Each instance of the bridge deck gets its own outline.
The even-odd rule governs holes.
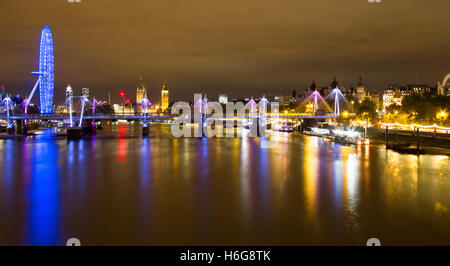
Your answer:
[[[165,116],[155,115],[147,115],[134,114],[114,115],[101,114],[97,115],[84,115],[82,119],[93,120],[117,120],[121,119],[126,120],[135,120],[139,119],[156,120],[165,120],[174,119],[178,116],[173,116],[169,115]],[[11,114],[9,117],[5,114],[0,114],[0,120],[4,120],[8,119],[15,120],[68,120],[71,118],[66,114],[62,115],[56,114]],[[336,118],[336,115],[321,115],[317,116],[304,114],[280,114],[278,115],[268,115],[263,117],[268,118],[295,119],[319,119]],[[220,118],[216,117],[216,119],[244,119],[257,118],[260,116],[250,116],[246,116],[229,118],[227,117]],[[74,120],[79,120],[80,116],[78,115],[73,115],[72,118]]]

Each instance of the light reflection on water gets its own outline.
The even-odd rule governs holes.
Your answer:
[[[172,138],[168,126],[152,126],[150,138],[141,138],[138,125],[119,124],[100,132],[95,138],[68,142],[63,138],[55,138],[45,132],[41,136],[22,140],[0,140],[0,244],[13,244],[52,245],[63,244],[67,238],[77,237],[87,244],[273,244],[361,244],[370,237],[379,237],[384,244],[450,244],[450,164],[447,156],[424,156],[402,155],[386,150],[381,146],[352,147],[324,143],[318,138],[276,133],[271,136],[272,147],[267,147],[267,141],[256,138]]]

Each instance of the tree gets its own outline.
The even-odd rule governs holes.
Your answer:
[[[357,109],[358,111],[359,105],[359,103],[356,98],[355,98],[351,95],[347,95],[345,96],[350,104],[351,108],[353,109],[349,110],[353,113],[355,113]]]
[[[418,123],[422,123],[429,124],[439,122],[439,120],[435,115],[439,113],[450,109],[450,97],[444,96],[440,96],[428,94],[421,94],[415,93],[405,97],[402,102],[401,112],[408,115],[409,120]]]
[[[392,114],[397,114],[401,112],[402,110],[402,106],[397,104],[392,104],[386,108],[386,112]]]
[[[378,115],[376,111],[377,107],[376,103],[366,98],[360,103],[356,105],[355,103],[355,112],[357,116],[359,118],[364,120],[368,118],[374,122],[378,119]]]

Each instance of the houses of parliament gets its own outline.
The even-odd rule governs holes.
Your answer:
[[[147,89],[143,81],[142,77],[140,77],[138,85],[136,91],[136,103],[140,103],[144,98],[149,98]],[[160,109],[163,111],[167,110],[169,106],[169,89],[168,89],[166,80],[164,80],[163,86],[161,92],[161,102]]]

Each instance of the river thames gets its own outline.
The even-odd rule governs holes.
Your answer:
[[[21,140],[0,140],[0,245],[64,245],[68,238],[79,238],[83,245],[364,245],[367,238],[378,237],[384,245],[450,245],[450,165],[448,156],[430,155],[401,155],[392,151],[386,151],[382,144],[358,147],[324,143],[321,138],[274,132],[270,138],[271,145],[264,145],[265,140],[258,138],[173,138],[168,125],[151,125],[149,138],[142,138],[138,124],[119,123],[98,131],[97,137],[69,142],[65,138],[52,136],[51,131],[43,131],[41,135]]]

